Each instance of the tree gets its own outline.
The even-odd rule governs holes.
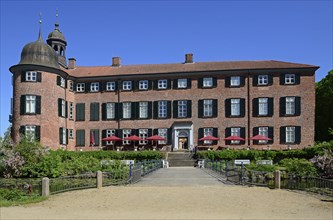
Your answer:
[[[316,141],[328,141],[333,139],[333,135],[331,131],[333,128],[333,112],[332,114],[333,106],[333,70],[331,70],[326,77],[316,84],[316,108],[315,137]]]

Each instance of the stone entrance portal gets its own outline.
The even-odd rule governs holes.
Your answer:
[[[193,146],[193,126],[192,122],[177,122],[173,124],[172,129],[172,150],[174,151],[183,150],[187,150],[191,149],[191,146]]]

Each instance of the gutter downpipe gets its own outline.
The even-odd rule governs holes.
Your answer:
[[[248,69],[247,80],[247,98],[248,102],[247,103],[247,111],[248,123],[247,127],[248,127],[247,131],[248,143],[248,149],[250,149],[250,124],[251,126],[250,119],[250,101],[251,103],[250,96],[250,72]]]

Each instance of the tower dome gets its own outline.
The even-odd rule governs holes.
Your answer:
[[[53,31],[50,33],[49,33],[47,41],[48,43],[53,40],[57,40],[62,41],[66,46],[67,44],[67,43],[63,34],[59,29],[59,24],[57,23],[56,22],[55,27],[54,31]]]

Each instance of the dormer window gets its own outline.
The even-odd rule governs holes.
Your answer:
[[[79,92],[84,92],[85,90],[85,83],[77,83],[77,87],[76,91]]]
[[[165,79],[161,80],[158,80],[158,89],[167,89],[167,85],[168,81]]]
[[[258,78],[258,85],[268,85],[268,75],[259,75]]]
[[[35,71],[27,71],[25,75],[26,82],[27,81],[36,82],[37,80],[37,72]]]
[[[106,85],[106,91],[115,91],[116,87],[115,84],[116,86],[115,82],[107,82]]]
[[[295,84],[295,74],[286,74],[285,77],[285,84]]]
[[[90,91],[93,92],[98,92],[99,90],[99,83],[97,82],[93,82],[95,83],[91,83],[90,86]]]
[[[128,91],[132,89],[132,82],[130,81],[123,81],[123,90],[127,90]]]
[[[213,85],[213,78],[209,77],[211,78],[203,78],[203,87],[206,88],[214,86]]]

